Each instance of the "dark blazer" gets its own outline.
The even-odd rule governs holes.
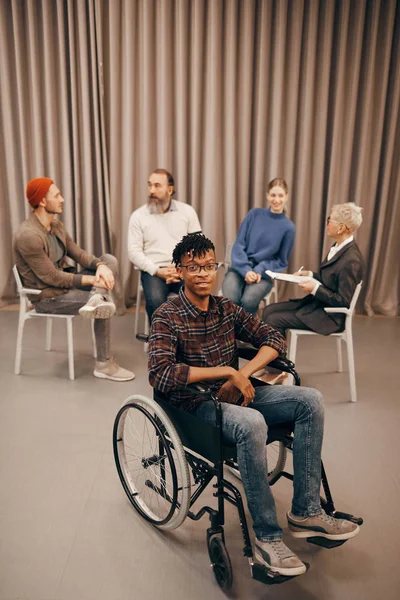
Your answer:
[[[285,305],[292,310],[297,307],[296,316],[312,330],[320,334],[325,335],[342,331],[345,324],[345,315],[337,314],[329,314],[324,311],[324,307],[349,307],[357,285],[364,277],[364,265],[361,253],[356,243],[352,241],[344,246],[329,262],[326,257],[321,265],[318,273],[314,273],[314,278],[321,282],[314,297],[311,293],[301,300],[291,300]]]

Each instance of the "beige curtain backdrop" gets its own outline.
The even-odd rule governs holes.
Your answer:
[[[329,246],[324,234],[325,220],[333,204],[352,200],[364,207],[364,223],[356,236],[368,268],[360,308],[363,312],[396,315],[399,307],[400,169],[400,2],[393,0],[27,0],[0,0],[0,193],[1,229],[0,296],[13,296],[11,238],[28,211],[23,191],[28,178],[46,174],[56,180],[66,199],[64,220],[69,231],[83,247],[95,252],[112,251],[120,258],[127,299],[134,295],[134,283],[126,249],[128,220],[132,211],[146,201],[146,181],[152,169],[165,166],[175,174],[178,199],[192,204],[199,213],[204,232],[216,242],[219,259],[223,257],[225,244],[234,240],[240,223],[252,206],[264,206],[267,182],[277,175],[286,178],[290,188],[290,215],[298,230],[290,267],[316,268]]]

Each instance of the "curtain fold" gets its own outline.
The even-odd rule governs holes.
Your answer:
[[[219,260],[223,258],[226,243],[234,241],[239,225],[251,207],[264,206],[266,186],[273,177],[285,177],[290,187],[289,214],[296,224],[297,236],[289,271],[301,266],[315,270],[330,244],[325,237],[325,221],[333,204],[352,200],[364,207],[364,222],[356,237],[368,266],[359,309],[368,314],[397,315],[399,310],[400,162],[400,2],[396,0],[178,0],[15,0],[0,3],[0,194],[1,228],[0,297],[13,297],[11,235],[29,212],[23,192],[28,179],[45,174],[56,180],[66,198],[64,219],[67,228],[82,247],[94,252],[113,251],[120,260],[127,299],[134,297],[136,276],[127,257],[127,224],[132,211],[146,202],[148,174],[157,167],[167,167],[175,176],[178,199],[192,204],[198,213],[205,233],[215,241]],[[296,296],[296,288],[281,286],[281,297]]]

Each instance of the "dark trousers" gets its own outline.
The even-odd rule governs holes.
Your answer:
[[[178,294],[184,282],[180,282],[168,284],[162,279],[156,276],[152,276],[148,273],[143,271],[141,273],[141,280],[146,302],[146,312],[151,324],[152,315],[157,308],[167,300],[170,293]]]
[[[284,337],[286,334],[286,329],[295,329],[310,330],[312,329],[302,322],[296,315],[298,308],[297,306],[293,306],[292,302],[280,302],[269,305],[263,310],[262,320],[266,323],[280,332]]]

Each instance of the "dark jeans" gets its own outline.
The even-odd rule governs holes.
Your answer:
[[[78,314],[80,308],[87,303],[93,293],[99,293],[107,298],[112,297],[113,294],[102,288],[92,288],[81,289],[73,288],[65,294],[41,300],[34,304],[35,309],[38,313],[55,314]],[[97,357],[98,361],[104,362],[111,357],[110,344],[110,323],[109,319],[94,319],[94,332],[96,341]],[[118,264],[117,260],[113,255],[105,254],[99,258],[113,271],[115,279],[118,275]],[[79,273],[94,275],[96,272],[87,269]]]
[[[151,324],[152,315],[157,308],[167,300],[169,294],[172,293],[178,294],[183,282],[167,284],[164,280],[156,276],[153,276],[146,272],[142,271],[141,274],[141,281],[145,297],[146,305],[146,312]]]

